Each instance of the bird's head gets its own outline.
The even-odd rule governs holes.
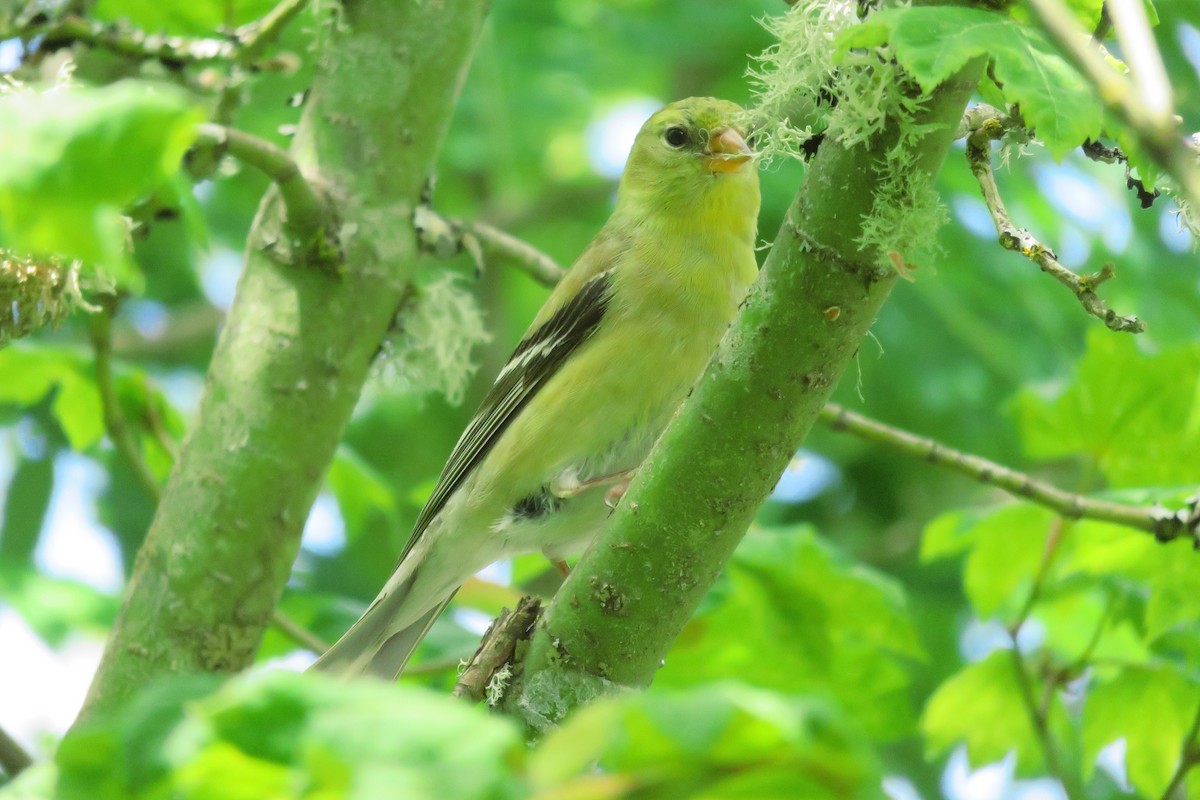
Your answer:
[[[680,100],[659,110],[646,121],[635,139],[619,189],[619,204],[643,206],[647,203],[661,209],[692,208],[701,203],[742,204],[749,215],[756,216],[758,205],[758,177],[752,152],[746,141],[745,111],[732,101],[704,97]]]

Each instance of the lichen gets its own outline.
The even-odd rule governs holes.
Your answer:
[[[757,59],[758,66],[750,72],[757,98],[755,112],[757,145],[766,160],[778,156],[805,157],[804,147],[817,131],[844,148],[880,145],[880,135],[890,128],[896,132],[880,156],[872,211],[862,219],[858,244],[881,268],[894,269],[907,276],[907,270],[930,261],[937,252],[936,232],[947,215],[930,178],[912,162],[916,143],[933,129],[916,121],[925,106],[925,98],[885,46],[844,51],[834,45],[840,36],[859,22],[858,3],[845,0],[799,0],[786,14],[766,20],[764,26],[779,39]]]
[[[454,274],[441,273],[439,277],[415,287],[408,302],[404,303],[396,317],[392,331],[384,342],[375,366],[376,376],[384,382],[394,382],[411,391],[442,394],[452,403],[459,404],[477,366],[472,357],[473,348],[489,340],[482,313],[475,298]]]
[[[27,336],[44,327],[57,325],[60,321],[76,309],[96,310],[84,302],[80,286],[80,263],[52,258],[31,258],[0,249],[0,347],[7,345],[10,341]]]

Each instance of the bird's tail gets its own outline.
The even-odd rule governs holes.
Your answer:
[[[363,674],[369,674],[391,681],[398,676],[419,644],[452,597],[453,593],[401,628],[396,628],[397,621],[411,615],[411,609],[406,608],[416,598],[410,597],[416,571],[402,564],[367,610],[335,644],[309,668],[347,677]]]

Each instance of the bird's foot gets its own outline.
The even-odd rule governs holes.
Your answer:
[[[551,563],[560,574],[564,580],[569,576],[571,571],[569,566],[565,560],[557,559],[550,559]]]
[[[606,493],[604,499],[604,503],[610,510],[615,509],[623,497],[630,485],[631,479],[627,477],[611,487]]]
[[[613,485],[605,497],[605,502],[612,507],[622,496],[637,468],[633,468],[583,481],[580,481],[577,473],[573,468],[565,471],[550,483],[550,491],[556,498],[563,499],[574,497],[588,490],[599,487]],[[619,489],[612,503],[608,502],[611,494]]]

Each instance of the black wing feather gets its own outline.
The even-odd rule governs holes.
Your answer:
[[[611,296],[611,278],[607,271],[591,279],[543,324],[519,343],[453,450],[434,490],[418,518],[413,533],[399,559],[403,560],[433,519],[474,468],[483,460],[507,427],[533,397],[558,371],[571,355],[594,334],[608,307]]]

